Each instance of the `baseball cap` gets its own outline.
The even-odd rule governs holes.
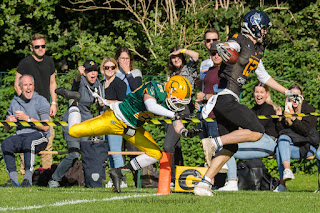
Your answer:
[[[83,65],[85,67],[85,71],[88,72],[94,71],[98,71],[98,68],[96,62],[93,60],[86,60]]]

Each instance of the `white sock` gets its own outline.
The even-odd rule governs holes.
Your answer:
[[[200,185],[207,185],[211,186],[212,184],[211,183],[212,179],[208,178],[210,177],[204,176],[203,176],[202,180],[197,184]]]
[[[219,147],[223,147],[223,146],[220,136],[219,137],[215,137],[213,138],[213,142],[216,143],[217,146]]]
[[[134,170],[138,170],[149,165],[151,165],[159,161],[159,160],[149,156],[145,154],[141,154],[143,155],[140,155],[131,160],[130,163]]]
[[[68,128],[70,129],[73,125],[77,123],[81,123],[81,116],[79,108],[75,106],[73,106],[69,108],[68,124]]]

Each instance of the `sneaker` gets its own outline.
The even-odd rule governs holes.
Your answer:
[[[121,180],[122,176],[121,172],[121,168],[113,168],[109,170],[109,173],[113,183],[114,188],[116,192],[121,193]]]
[[[227,164],[224,164],[221,169],[220,169],[218,173],[227,173],[228,172],[228,168]]]
[[[51,179],[48,183],[49,188],[58,188],[60,185],[58,181]]]
[[[216,139],[212,138],[205,138],[201,140],[202,145],[203,147],[205,158],[205,160],[208,166],[210,167],[212,158],[215,154],[215,152],[217,149],[218,148],[215,142],[213,141]]]
[[[200,181],[194,188],[193,193],[198,196],[213,196],[212,189],[211,191],[212,185],[206,181]]]
[[[272,192],[283,192],[287,191],[286,187],[283,185],[281,184],[277,186],[277,188]]]
[[[55,91],[56,94],[59,95],[63,96],[66,100],[74,99],[77,103],[80,100],[81,96],[81,94],[79,92],[75,91],[71,91],[64,88],[57,88]]]
[[[28,179],[23,179],[23,182],[21,183],[21,187],[32,187],[32,185]]]
[[[8,180],[5,184],[1,185],[0,186],[1,187],[20,187],[20,183],[19,182],[17,183],[10,179],[11,180]]]
[[[105,184],[105,188],[112,188],[113,184],[112,179],[111,179]]]
[[[285,169],[283,175],[283,180],[286,181],[292,180],[295,179],[295,178],[292,171],[289,169]]]
[[[231,181],[227,181],[224,186],[216,190],[219,191],[238,191],[238,181],[234,180],[229,180]]]
[[[122,180],[120,186],[122,188],[127,188],[128,187],[126,182]]]

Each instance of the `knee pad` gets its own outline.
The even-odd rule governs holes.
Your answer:
[[[75,106],[73,106],[69,108],[68,124],[68,128],[70,129],[74,124],[82,122],[81,121],[81,116],[79,108]]]
[[[223,148],[233,153],[236,153],[238,150],[238,144],[227,144],[229,145],[224,145]]]

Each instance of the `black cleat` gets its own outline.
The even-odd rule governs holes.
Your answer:
[[[109,172],[111,179],[112,179],[114,188],[116,192],[121,193],[121,188],[120,188],[122,176],[121,172],[121,168],[113,168],[109,170]]]
[[[59,95],[63,96],[66,100],[74,99],[77,103],[80,100],[81,96],[81,94],[79,92],[75,91],[71,91],[64,88],[57,88],[55,91],[56,94]]]
[[[32,187],[32,186],[28,179],[23,179],[23,182],[21,183],[21,187]]]

